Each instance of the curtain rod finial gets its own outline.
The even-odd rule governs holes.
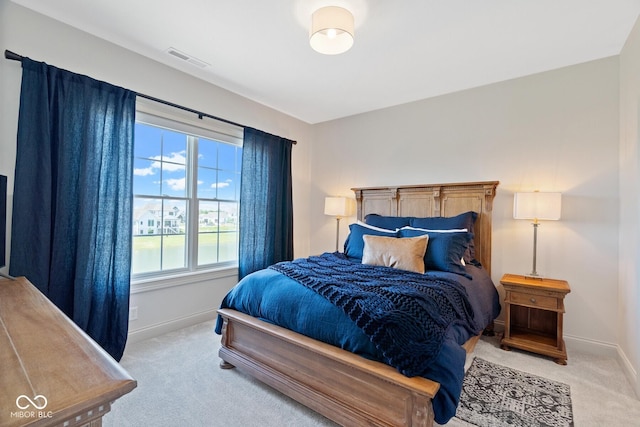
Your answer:
[[[23,57],[11,51],[7,50],[5,50],[5,58],[11,60],[21,61]]]

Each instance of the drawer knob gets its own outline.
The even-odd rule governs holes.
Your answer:
[[[530,298],[530,302],[532,303],[536,303],[536,299],[534,298]]]

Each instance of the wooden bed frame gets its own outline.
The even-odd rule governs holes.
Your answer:
[[[439,389],[439,383],[420,377],[406,377],[390,366],[376,362],[230,309],[218,310],[224,321],[220,354],[222,368],[237,367],[288,396],[339,424],[346,426],[432,426],[434,421],[431,400]],[[357,202],[357,218],[362,221],[369,212],[383,215],[428,217],[433,216],[452,216],[472,210],[479,213],[475,226],[475,243],[476,257],[489,272],[491,267],[491,230],[492,204],[498,181],[482,182],[364,188],[353,188]],[[474,337],[464,345],[469,354],[479,337]]]

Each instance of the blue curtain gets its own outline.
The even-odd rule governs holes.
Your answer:
[[[117,360],[121,358],[127,338],[129,305],[132,211],[133,134],[135,119],[135,93],[128,90],[24,58],[20,101],[12,226],[10,275],[25,276],[81,328]]]
[[[239,273],[239,278],[278,262],[293,259],[293,214],[292,191],[291,160],[292,141],[251,128],[245,128],[244,132],[240,202]]]

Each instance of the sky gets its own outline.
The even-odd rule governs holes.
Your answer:
[[[134,176],[134,195],[187,197],[186,178],[186,171],[189,136],[170,130],[136,122],[135,135]],[[197,138],[197,174],[197,197],[209,199],[238,200],[240,183],[240,167],[242,148],[234,145],[203,138]]]

